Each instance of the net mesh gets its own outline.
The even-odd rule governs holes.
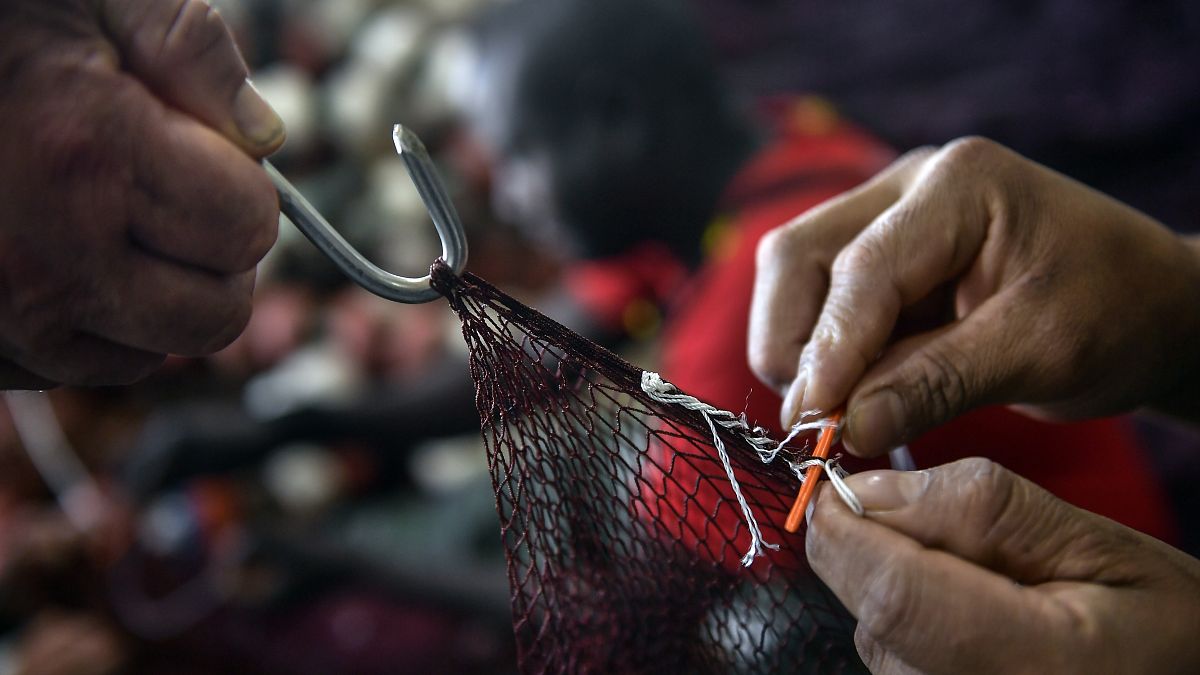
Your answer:
[[[853,620],[806,565],[801,536],[784,534],[781,527],[799,482],[786,464],[805,460],[804,447],[783,449],[783,460],[764,465],[744,433],[717,427],[742,490],[767,540],[781,544],[746,567],[740,562],[752,539],[714,445],[713,428],[700,412],[657,401],[641,389],[642,370],[513,299],[471,274],[455,277],[441,263],[433,268],[434,286],[447,297],[462,323],[507,559],[515,633],[522,672],[728,672],[866,673],[853,647]]]

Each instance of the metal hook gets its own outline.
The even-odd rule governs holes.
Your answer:
[[[431,287],[429,274],[419,278],[401,276],[383,270],[368,260],[344,239],[322,215],[267,161],[264,166],[278,192],[282,212],[318,249],[328,257],[356,284],[377,295],[400,303],[413,304],[429,302],[441,295]],[[393,127],[393,139],[397,150],[432,219],[442,244],[442,258],[457,276],[463,271],[467,258],[467,242],[461,222],[449,198],[424,145],[413,132],[398,124]]]

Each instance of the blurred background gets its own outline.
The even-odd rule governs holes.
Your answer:
[[[686,356],[686,339],[670,335],[669,316],[701,261],[738,249],[722,216],[736,201],[819,183],[832,193],[850,187],[908,148],[983,134],[1132,204],[1181,232],[1200,229],[1200,6],[1186,2],[814,2],[791,0],[689,0],[672,7],[681,32],[640,31],[636,14],[613,14],[629,41],[602,39],[600,16],[571,28],[499,0],[211,0],[237,35],[257,86],[288,124],[288,143],[272,161],[351,241],[387,270],[422,275],[439,252],[436,235],[391,143],[390,126],[398,121],[417,131],[435,157],[469,233],[470,270],[648,368],[661,362],[664,338]],[[174,361],[134,387],[10,394],[0,409],[0,674],[509,672],[515,669],[504,558],[461,333],[446,304],[394,305],[351,286],[285,221],[278,244],[260,268],[254,317],[242,338],[212,358]],[[1177,520],[1186,523],[1200,507],[1193,489],[1200,444],[1193,433],[1158,420],[1140,419],[1148,455]],[[730,176],[778,137],[794,141],[771,175],[729,187]],[[636,56],[664,64],[657,80],[623,80]],[[650,99],[677,138],[629,112]],[[1200,537],[1183,527],[1177,542],[1195,554]],[[603,199],[575,187],[590,180],[604,184]]]

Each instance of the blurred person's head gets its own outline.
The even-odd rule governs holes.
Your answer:
[[[641,240],[661,240],[687,259],[697,255],[699,232],[712,216],[720,191],[754,147],[753,135],[735,111],[720,81],[704,37],[680,3],[669,0],[519,0],[495,9],[481,21],[475,33],[478,76],[467,106],[474,128],[495,157],[495,202],[500,215],[531,229],[535,235],[586,257],[614,256]]]

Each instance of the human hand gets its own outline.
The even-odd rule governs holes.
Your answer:
[[[283,143],[282,122],[246,81],[247,69],[225,25],[211,8],[199,0],[10,0],[0,4],[0,66],[6,74],[0,86],[0,354],[0,388],[47,387],[57,384],[113,384],[137,379],[157,367],[167,354],[196,355],[211,353],[236,338],[249,317],[256,264],[275,241],[278,217],[276,194],[258,161]]]
[[[867,517],[855,516],[829,488],[820,491],[807,533],[807,552],[811,566],[859,621],[854,642],[872,673],[1191,673],[1200,671],[1200,562],[1157,540],[1070,505],[990,461],[974,458],[919,472],[874,471],[851,476],[846,482],[866,507]]]
[[[16,674],[21,675],[108,675],[122,672],[130,659],[130,650],[116,628],[107,620],[97,615],[84,612],[67,612],[55,609],[46,609],[39,613],[21,637],[16,656]]]
[[[910,153],[870,182],[803,215],[769,234],[760,245],[748,358],[757,375],[786,395],[783,417],[789,427],[801,410],[847,407],[844,439],[852,453],[873,457],[977,406],[996,403],[1019,404],[1034,415],[1058,418],[1110,414],[1150,402],[1166,408],[1200,404],[1200,350],[1200,249],[1141,213],[989,141],[973,138]]]

